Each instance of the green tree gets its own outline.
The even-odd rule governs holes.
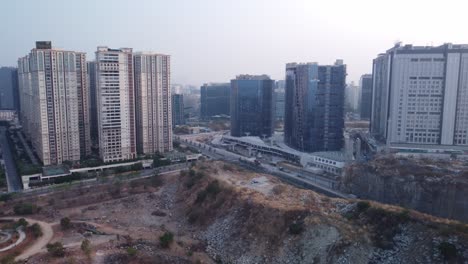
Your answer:
[[[60,222],[60,223],[62,230],[66,230],[70,228],[71,226],[71,220],[67,217],[65,217],[61,219]]]
[[[22,227],[26,227],[30,224],[23,218],[21,218],[17,221],[16,225],[17,227],[24,226]]]
[[[91,244],[89,240],[87,239],[86,239],[82,241],[81,245],[81,249],[89,259],[90,256],[91,254]]]
[[[41,237],[43,234],[42,229],[39,224],[35,223],[31,226],[31,230],[33,234],[36,238]]]
[[[158,239],[160,239],[160,243],[161,247],[166,248],[168,248],[173,241],[173,233],[167,231]]]
[[[136,249],[132,247],[128,247],[126,250],[128,255],[131,257],[135,257],[137,253],[137,249]]]
[[[65,255],[65,248],[64,248],[62,243],[58,242],[54,242],[56,243],[50,243],[46,245],[47,250],[52,256],[57,257],[64,257]]]

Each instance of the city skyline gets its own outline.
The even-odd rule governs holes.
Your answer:
[[[6,26],[0,29],[3,49],[0,53],[0,66],[14,66],[18,57],[36,40],[51,40],[56,46],[86,52],[91,59],[97,46],[130,47],[139,50],[152,50],[172,55],[172,83],[191,84],[199,86],[206,82],[225,82],[239,74],[267,74],[277,80],[284,79],[284,66],[291,61],[308,61],[323,63],[339,58],[348,63],[348,81],[358,82],[361,75],[372,71],[372,59],[397,41],[419,45],[440,45],[447,41],[454,43],[467,43],[467,38],[460,34],[463,16],[461,8],[453,9],[449,3],[443,6],[425,1],[423,14],[409,12],[418,6],[418,1],[403,4],[408,8],[402,9],[403,0],[387,6],[385,12],[381,12],[380,5],[369,1],[314,3],[306,1],[238,1],[234,3],[210,1],[180,1],[167,3],[160,1],[140,1],[137,6],[128,1],[98,1],[85,1],[66,3],[54,0],[39,1],[14,1],[7,3],[0,13],[0,22]],[[439,20],[422,19],[449,11],[451,15]],[[103,32],[97,29],[109,26],[116,29]],[[150,34],[141,34],[145,28],[151,28]],[[39,17],[44,12],[49,13],[47,18]],[[73,36],[67,35],[67,31],[74,31]],[[441,32],[436,36],[432,33],[436,30]],[[36,22],[23,24],[31,19]],[[398,20],[393,19],[398,12]],[[109,9],[114,12],[103,12]],[[338,3],[340,8],[335,8]]]

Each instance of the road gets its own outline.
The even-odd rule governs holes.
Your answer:
[[[203,143],[197,142],[191,137],[176,137],[176,140],[180,140],[185,143],[199,150],[202,154],[214,159],[218,159],[237,164],[243,166],[247,166],[251,169],[260,171],[271,174],[280,178],[285,181],[300,187],[310,189],[330,196],[342,198],[349,198],[348,195],[332,189],[334,183],[323,177],[314,177],[312,178],[298,177],[296,173],[292,173],[281,171],[276,167],[263,163],[259,166],[250,165],[239,161],[239,159],[246,159],[246,157],[218,148],[213,147]]]
[[[32,164],[36,165],[40,165],[40,164],[36,157],[35,157],[33,152],[28,144],[24,138],[22,133],[19,131],[16,132],[16,133],[22,144],[26,152],[29,157]]]
[[[7,180],[8,192],[16,192],[22,190],[22,185],[21,180],[18,174],[11,150],[11,145],[10,147],[9,142],[6,137],[6,132],[7,128],[1,125],[0,130],[0,143],[2,150],[3,155],[3,159],[5,163],[5,172]]]

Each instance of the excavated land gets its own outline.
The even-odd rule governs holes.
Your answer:
[[[65,257],[54,257],[43,248],[26,263],[443,263],[466,263],[468,259],[468,227],[462,223],[437,218],[398,207],[363,201],[352,201],[330,198],[308,190],[299,189],[283,183],[273,176],[255,173],[223,162],[200,162],[188,171],[126,182],[61,190],[50,194],[24,198],[18,197],[0,207],[3,214],[12,215],[13,206],[22,203],[32,203],[39,208],[30,217],[50,223],[53,227],[53,236],[51,242],[61,242],[65,247]],[[85,238],[91,242],[91,252],[87,255],[79,247]],[[71,226],[65,230],[60,224],[60,220],[67,216],[71,221]],[[174,237],[166,244],[162,243],[160,237],[170,233]]]
[[[383,203],[396,205],[414,209],[419,211],[441,217],[455,219],[468,223],[468,161],[456,160],[442,160],[423,158],[413,158],[397,157],[390,155],[385,155],[364,163],[357,163],[346,168],[341,187],[341,191],[355,194],[364,199],[369,199]]]

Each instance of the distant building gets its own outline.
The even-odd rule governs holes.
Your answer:
[[[276,80],[275,91],[275,116],[276,120],[284,121],[285,105],[285,81],[283,80],[278,80],[277,82]]]
[[[85,53],[53,49],[50,42],[37,42],[36,47],[26,56],[18,59],[18,69],[21,112],[20,112],[23,129],[44,165],[59,164],[65,161],[77,161],[89,153],[89,115],[87,111],[88,93],[86,77]]]
[[[458,148],[467,150],[468,146],[468,77],[466,73],[468,68],[468,44],[458,45],[448,43],[440,46],[429,46],[396,45],[385,53],[378,55],[373,64],[373,83],[371,129],[372,134],[385,140],[389,147]]]
[[[345,101],[346,111],[350,111],[355,112],[359,110],[359,105],[360,93],[360,87],[354,84],[356,83],[352,82],[351,83],[346,85],[345,92]]]
[[[19,110],[18,77],[18,69],[14,67],[0,67],[0,110]]]
[[[200,90],[201,98],[201,118],[206,120],[213,116],[220,115],[230,115],[230,92],[231,88],[230,83],[210,83],[202,85]]]
[[[172,97],[172,122],[173,126],[186,124],[185,123],[184,108],[184,99],[182,94],[173,94]]]
[[[371,115],[372,93],[372,75],[370,74],[366,74],[361,76],[360,83],[361,90],[360,101],[359,106],[360,104],[360,113],[361,119],[364,119],[369,120]]]
[[[97,102],[97,98],[96,75],[96,62],[92,61],[87,63],[87,75],[89,87],[90,94],[89,99],[90,97],[90,106],[89,110],[90,116],[90,132],[92,143],[97,146],[99,137],[98,128],[98,123]]]
[[[274,108],[274,81],[269,76],[265,75],[254,76],[252,75],[240,75],[235,79],[231,80],[231,108],[230,112],[231,118],[231,135],[236,137],[245,136],[271,137],[273,130]]]
[[[133,54],[131,48],[111,49],[107,47],[98,47],[96,54],[96,77],[97,99],[99,145],[100,158],[105,162],[112,162],[132,159],[136,158],[135,102],[134,83],[134,73]]]
[[[342,61],[337,61],[333,66],[322,66],[315,63],[308,63],[302,64],[292,63],[286,64],[286,97],[285,102],[286,108],[285,115],[284,142],[291,147],[300,151],[308,152],[327,151],[337,151],[343,148],[344,140],[343,136],[344,122],[344,101],[346,70],[346,66],[342,64]]]
[[[146,154],[163,153],[172,150],[172,117],[170,79],[170,56],[168,55],[145,53],[136,53],[134,56],[136,112],[137,151],[142,154]]]

